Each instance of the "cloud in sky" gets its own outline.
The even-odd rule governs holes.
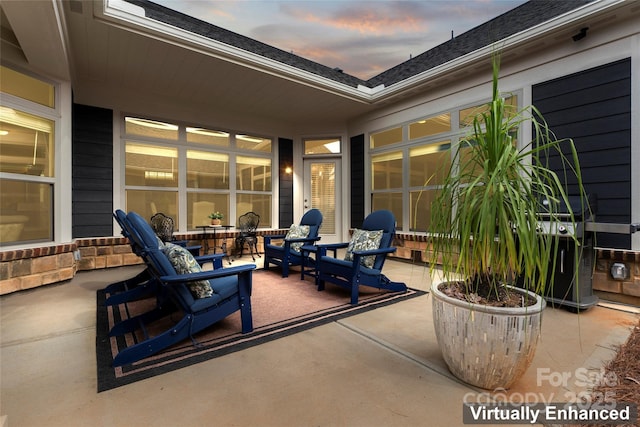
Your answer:
[[[152,0],[157,3],[221,27],[333,68],[337,67],[354,76],[367,79],[426,51],[450,39],[452,34],[459,35],[525,2],[525,0],[454,0],[390,1],[377,0],[363,1],[327,1],[291,0],[287,1],[217,0]]]

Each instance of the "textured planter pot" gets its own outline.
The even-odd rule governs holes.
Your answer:
[[[212,219],[211,221],[211,225],[218,226],[216,225],[221,225],[221,220],[219,219]]]
[[[528,307],[516,308],[491,307],[470,303],[449,297],[437,289],[438,284],[433,284],[431,290],[434,326],[438,343],[444,359],[450,370],[455,376],[467,383],[482,388],[492,390],[500,388],[507,389],[521,377],[530,365],[534,356],[541,329],[542,313],[546,305],[544,299],[533,293],[519,289],[515,290],[522,292],[527,292],[536,299],[536,304]]]

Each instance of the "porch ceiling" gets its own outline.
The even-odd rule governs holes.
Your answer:
[[[248,120],[258,129],[285,128],[297,133],[341,131],[353,119],[383,106],[477,73],[476,67],[491,53],[490,47],[479,53],[465,56],[407,79],[377,92],[373,88],[370,93],[302,72],[292,67],[276,63],[266,64],[237,54],[207,47],[166,32],[166,28],[152,28],[106,17],[103,11],[105,0],[3,2],[2,8],[15,35],[15,46],[10,42],[34,69],[64,80],[71,79],[75,102],[109,108],[160,119],[168,117],[196,124],[230,126],[241,122],[244,130],[251,131],[245,126]],[[514,35],[504,50],[503,61],[528,55],[571,37],[576,28],[589,26],[593,32],[615,20],[638,14],[638,8],[629,3],[608,0],[595,4],[588,19],[579,12],[549,26]],[[2,32],[3,48],[8,45],[4,18]],[[125,4],[121,1],[111,0],[112,4]]]
[[[302,123],[344,123],[350,118],[365,112],[371,107],[365,103],[350,99],[243,64],[214,56],[210,51],[180,44],[168,38],[160,38],[155,34],[143,34],[98,20],[85,2],[82,11],[74,11],[69,2],[64,3],[72,55],[75,102],[90,104],[104,103],[108,106],[138,112],[150,103],[158,106],[158,114],[167,109],[172,111],[171,117],[175,117],[175,109],[182,110],[186,120],[192,119],[195,111],[204,112],[210,117],[209,123],[222,122],[226,123],[234,117],[249,117],[266,122],[273,121],[289,126]]]
[[[370,110],[370,103],[335,94],[330,91],[297,81],[225,58],[220,58],[205,50],[179,44],[174,40],[102,20],[94,11],[102,6],[102,1],[90,2],[74,0],[57,3],[63,11],[61,18],[65,22],[68,54],[62,42],[58,45],[50,32],[58,28],[55,8],[11,7],[10,3],[3,6],[26,58],[36,68],[63,79],[71,77],[74,102],[160,117],[169,117],[187,121],[208,118],[206,123],[224,123],[248,117],[255,121],[296,128],[305,123],[315,126],[332,125],[343,127],[348,120]],[[31,25],[34,16],[38,16],[38,25]],[[61,59],[68,57],[69,70]],[[57,34],[59,42],[64,36]],[[45,2],[31,2],[40,5]]]

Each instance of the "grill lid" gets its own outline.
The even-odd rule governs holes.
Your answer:
[[[589,195],[584,199],[579,196],[568,196],[568,206],[563,200],[559,200],[555,215],[558,219],[564,219],[569,222],[570,216],[570,212],[573,212],[575,222],[584,221],[593,221],[593,216],[592,212],[595,212],[595,207],[596,203],[595,198]],[[540,202],[540,206],[538,214],[541,220],[549,220],[552,214],[549,212],[551,201],[543,197]]]

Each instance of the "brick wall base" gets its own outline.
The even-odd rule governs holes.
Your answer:
[[[0,295],[6,294],[71,280],[78,271],[85,271],[134,265],[141,264],[143,260],[133,253],[127,239],[120,237],[97,238],[79,239],[72,243],[27,249],[17,249],[0,252]],[[211,235],[204,236],[211,251],[215,245],[218,252],[225,241],[228,255],[235,254],[235,238],[238,233],[231,231],[225,234],[219,232],[215,243]],[[176,235],[176,239],[187,240],[189,245],[204,245],[203,235]],[[284,234],[287,230],[263,231],[259,234]],[[258,251],[263,252],[262,238],[258,240]]]
[[[142,263],[140,258],[132,252],[127,240],[121,237],[78,239],[74,243],[37,248],[12,250],[0,252],[0,295],[71,280],[77,272],[134,265]],[[597,260],[592,283],[594,293],[607,300],[640,306],[640,252],[598,249],[596,255]],[[393,243],[398,249],[390,258],[424,263],[428,260],[426,236],[398,233]],[[176,235],[177,239],[186,240],[192,245],[204,245],[204,236],[210,250],[215,246],[218,252],[225,241],[228,255],[235,255],[235,239],[237,232],[231,231],[225,234],[219,232],[215,243],[210,235],[205,236],[190,234]],[[611,265],[615,262],[623,262],[629,270],[629,277],[624,280],[614,280],[610,273]],[[271,230],[258,233],[271,235],[285,234],[287,230]],[[258,239],[258,252],[264,252],[262,239]]]
[[[597,249],[595,270],[593,276],[592,285],[594,294],[605,300],[623,303],[640,307],[640,252],[620,250]],[[397,247],[396,253],[391,256],[396,258],[416,262],[425,262],[429,259],[426,236],[398,233],[393,244]],[[613,262],[620,262],[626,265],[630,273],[626,280],[614,280],[610,272]]]

